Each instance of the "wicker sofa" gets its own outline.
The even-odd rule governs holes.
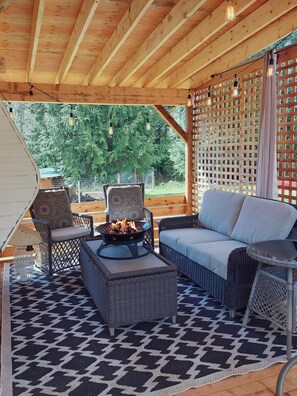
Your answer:
[[[271,200],[218,190],[207,190],[204,194],[200,213],[196,215],[161,219],[159,224],[160,254],[175,264],[180,271],[192,279],[201,286],[211,295],[228,308],[230,317],[234,317],[236,309],[246,307],[257,266],[257,262],[250,258],[246,253],[246,248],[249,244],[267,240],[292,239],[297,237],[297,210],[295,206],[279,201]]]

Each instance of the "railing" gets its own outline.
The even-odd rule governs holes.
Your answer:
[[[154,225],[154,233],[155,243],[158,243],[158,226],[157,222],[162,218],[182,215],[186,215],[186,197],[182,195],[178,196],[158,197],[149,198],[145,198],[145,206],[153,212],[155,224]],[[104,201],[91,201],[89,202],[73,203],[71,206],[73,212],[83,214],[89,214],[93,216],[95,226],[105,222],[105,205]],[[4,252],[0,254],[0,263],[6,261],[12,261],[15,248],[12,246],[8,246]],[[28,211],[23,220],[22,224],[26,224],[28,226],[33,228],[33,224],[29,213]]]

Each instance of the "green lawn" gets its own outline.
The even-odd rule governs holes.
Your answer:
[[[169,183],[157,185],[154,189],[150,190],[146,190],[146,192],[145,196],[148,197],[164,196],[177,195],[184,195],[185,193],[185,186],[183,182],[178,182],[170,181]]]

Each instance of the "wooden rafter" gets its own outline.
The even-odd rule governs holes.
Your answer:
[[[269,0],[247,17],[221,36],[213,43],[195,56],[167,78],[157,85],[160,88],[165,88],[172,85],[177,87],[194,74],[216,59],[229,51],[233,48],[240,45],[245,40],[263,29],[272,22],[296,6],[296,4],[290,0]]]
[[[41,26],[43,16],[45,0],[34,0],[34,6],[32,19],[31,34],[30,44],[28,56],[27,69],[27,73],[26,80],[31,81],[36,59],[37,52]]]
[[[87,30],[95,12],[100,1],[101,0],[84,0],[79,14],[74,27],[69,41],[62,60],[57,74],[55,83],[57,84],[63,82],[64,82],[70,67],[77,52],[81,42]]]
[[[133,0],[129,8],[115,30],[98,57],[90,72],[85,79],[84,84],[93,83],[96,78],[100,75],[110,62],[116,53],[123,44],[127,38],[135,28],[144,14],[145,14],[155,0]]]
[[[188,141],[188,136],[186,132],[183,129],[168,112],[164,107],[159,105],[155,105],[154,107],[158,113],[165,121],[178,135],[186,144]]]
[[[184,82],[181,86],[184,88],[197,87],[209,81],[212,74],[216,74],[235,66],[241,62],[242,60],[247,58],[258,52],[272,43],[285,36],[295,29],[297,28],[297,6],[295,8],[259,32],[254,36],[245,41],[242,45],[231,50],[223,57],[218,59]]]
[[[78,86],[74,85],[38,84],[34,84],[33,91],[33,96],[29,96],[29,87],[27,83],[0,83],[0,90],[8,102],[9,101],[49,102],[78,103],[95,104],[152,105],[158,104],[163,105],[185,105],[188,91],[181,89],[147,89],[133,88],[111,87]]]
[[[134,84],[136,77],[132,82],[129,80],[136,71],[142,66],[144,62],[154,54],[164,43],[170,37],[204,4],[207,0],[186,0],[188,1],[180,0],[177,4],[158,26],[144,42],[137,51],[116,75],[111,81],[109,85],[114,86],[118,85],[123,86],[128,86]]]
[[[173,67],[176,65],[192,52],[198,48],[217,32],[229,23],[225,17],[225,12],[226,5],[224,2],[199,24],[164,56],[138,80],[132,86],[139,87],[145,86],[150,87],[154,87],[161,81],[161,77]],[[238,16],[242,13],[252,4],[257,0],[252,0],[248,1],[244,0],[238,0],[236,6],[236,15]]]

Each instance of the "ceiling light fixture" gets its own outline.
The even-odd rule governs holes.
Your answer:
[[[225,17],[226,21],[230,22],[235,20],[236,16],[235,9],[233,4],[233,0],[227,0],[227,5]]]
[[[146,129],[147,131],[151,130],[151,126],[148,115],[147,114],[146,125]]]
[[[9,111],[9,115],[12,120],[14,120],[14,116],[13,109],[10,103]]]

